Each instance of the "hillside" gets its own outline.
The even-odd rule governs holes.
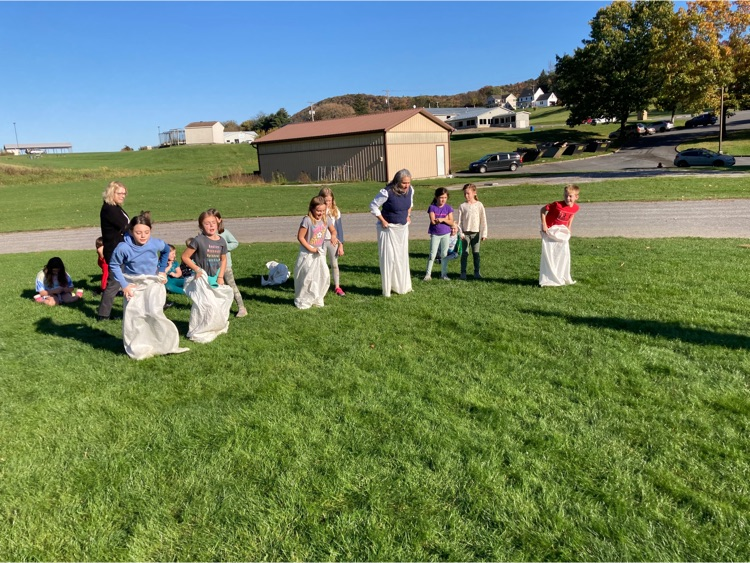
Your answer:
[[[389,110],[400,110],[415,107],[451,107],[484,106],[488,97],[494,94],[507,94],[512,93],[518,96],[522,90],[532,87],[535,83],[534,78],[521,82],[500,86],[485,86],[477,90],[450,95],[391,96],[364,94],[347,94],[324,99],[314,104],[315,114],[315,119],[320,120],[359,115],[384,112]],[[292,122],[310,121],[309,106],[291,116]]]

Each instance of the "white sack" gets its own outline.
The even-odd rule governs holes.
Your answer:
[[[210,286],[206,275],[199,278],[192,276],[186,279],[184,287],[185,293],[192,301],[192,305],[187,336],[190,340],[200,343],[207,343],[212,341],[221,334],[228,333],[230,309],[234,298],[232,287],[225,285],[214,287]]]
[[[377,225],[379,260],[382,282],[382,292],[384,296],[390,297],[391,293],[404,294],[412,291],[408,246],[409,230],[409,225],[389,224],[388,228],[384,228],[379,221]]]
[[[265,264],[269,271],[268,278],[261,276],[261,282],[262,286],[279,285],[287,281],[290,276],[290,274],[287,266],[274,261],[271,261]]]
[[[569,241],[571,234],[570,230],[564,226],[559,225],[548,228],[547,233],[542,233],[542,251],[540,265],[539,286],[561,286],[575,283],[570,274],[570,256]]]
[[[123,342],[126,353],[132,358],[139,360],[158,355],[187,352],[189,348],[180,348],[179,343],[179,335],[177,327],[164,314],[163,308],[166,300],[166,289],[157,276],[149,275],[124,275],[128,282],[136,287],[132,299],[124,299],[123,322]]]
[[[324,307],[324,298],[330,286],[330,274],[324,252],[311,253],[305,250],[301,250],[295,265],[294,274],[295,297],[294,304],[300,309],[307,309],[313,306]]]

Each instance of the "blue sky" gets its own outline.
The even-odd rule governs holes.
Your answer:
[[[181,128],[193,121],[234,119],[239,122],[284,107],[291,115],[320,99],[351,93],[400,96],[453,94],[530,79],[554,65],[555,56],[573,52],[590,33],[589,21],[606,2],[589,1],[409,2],[172,2],[0,2],[0,35],[6,48],[0,62],[2,85],[0,92],[0,144],[14,144],[16,132],[20,143],[45,142],[72,142],[74,152],[116,151],[127,145],[135,148],[158,143],[158,130]]]

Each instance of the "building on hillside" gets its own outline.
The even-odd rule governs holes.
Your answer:
[[[517,101],[517,108],[528,108],[535,107],[535,103],[538,98],[544,94],[543,89],[534,87],[536,88],[530,88],[522,91]]]
[[[244,143],[252,143],[258,135],[255,131],[229,131],[231,132],[224,131],[223,135],[225,143],[235,144]]]
[[[409,169],[415,179],[445,176],[450,173],[450,136],[453,128],[423,109],[407,110],[320,121],[289,124],[267,135],[257,138],[253,143],[257,150],[260,173],[264,180],[271,181],[279,175],[294,182],[305,175],[315,181],[340,181],[367,180],[387,182],[401,169]]]
[[[468,129],[480,129],[494,127],[524,128],[529,126],[529,112],[517,112],[504,107],[478,108],[431,108],[426,110],[457,130]]]
[[[488,97],[486,105],[488,107],[503,107],[511,110],[515,110],[517,103],[517,99],[515,95],[511,94],[506,94],[502,95],[493,95]]]
[[[224,127],[222,123],[218,121],[203,121],[190,123],[185,126],[185,145],[211,144],[224,144]]]
[[[551,107],[557,105],[557,97],[553,92],[548,94],[544,94],[538,97],[534,103],[534,107]]]
[[[5,152],[14,154],[16,156],[24,154],[31,156],[41,155],[49,152],[54,153],[72,152],[72,144],[68,142],[64,142],[62,143],[32,143],[6,144],[3,148]]]

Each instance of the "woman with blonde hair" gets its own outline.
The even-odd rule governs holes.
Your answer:
[[[122,207],[128,192],[127,188],[119,181],[111,181],[102,195],[103,203],[100,213],[100,220],[103,248],[103,257],[108,265],[118,244],[124,240],[124,235],[131,220]],[[112,278],[108,280],[107,286],[103,291],[98,312],[98,320],[109,320],[115,296],[121,291],[121,284]]]

